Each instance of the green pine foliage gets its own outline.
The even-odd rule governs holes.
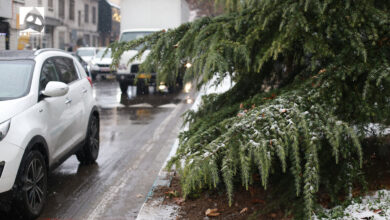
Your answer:
[[[231,90],[224,94],[204,97],[202,108],[197,112],[188,112],[185,119],[190,123],[189,130],[180,134],[180,146],[176,155],[169,163],[169,167],[175,164],[181,174],[183,190],[186,197],[196,190],[225,186],[231,203],[238,179],[246,188],[254,182],[253,174],[260,173],[262,186],[267,189],[272,185],[273,176],[284,178],[293,177],[295,185],[285,186],[287,191],[293,189],[297,197],[304,199],[306,216],[310,217],[316,202],[316,194],[321,187],[342,186],[331,192],[334,197],[342,189],[348,195],[359,177],[362,164],[362,150],[361,141],[365,136],[368,123],[390,124],[390,68],[389,64],[390,50],[390,2],[386,0],[245,0],[219,0],[217,4],[226,3],[227,13],[213,18],[206,17],[183,25],[173,30],[163,31],[129,43],[114,43],[112,47],[115,65],[124,51],[141,46],[139,56],[151,48],[147,59],[142,66],[145,71],[158,70],[158,81],[173,82],[186,61],[194,65],[185,72],[184,80],[196,80],[200,85],[214,77],[220,82],[227,74],[237,83]],[[339,168],[335,179],[324,172],[332,164]]]
[[[201,125],[202,130],[194,127],[180,135],[180,147],[176,155],[170,162],[171,167],[174,163],[180,168],[183,181],[183,190],[185,196],[198,189],[218,187],[220,181],[224,182],[231,203],[233,197],[234,177],[241,178],[242,183],[246,188],[253,183],[252,177],[254,173],[260,173],[262,185],[267,190],[269,178],[273,171],[273,166],[281,166],[282,172],[291,172],[295,182],[296,196],[304,195],[307,213],[311,212],[313,206],[315,194],[318,190],[320,184],[318,151],[323,147],[329,147],[334,158],[333,163],[346,162],[353,160],[360,161],[355,168],[361,168],[362,152],[359,140],[354,130],[346,123],[339,120],[324,107],[315,103],[307,102],[307,95],[293,90],[246,111],[240,111],[237,116],[229,117],[217,123],[208,123],[207,129]],[[198,121],[208,120],[207,115],[193,124],[197,126]],[[302,90],[310,94],[311,90]]]

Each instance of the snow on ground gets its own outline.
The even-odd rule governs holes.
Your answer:
[[[325,217],[320,217],[314,216],[315,220],[335,219],[344,220],[359,220],[363,219],[378,220],[386,220],[390,219],[390,190],[379,190],[372,195],[366,196],[361,199],[361,201],[353,201],[351,205],[350,205],[344,209],[340,206],[334,208],[329,210],[324,210]]]
[[[383,125],[376,123],[369,123],[366,127],[366,137],[376,136],[381,135],[379,136],[386,135],[390,134],[390,128],[387,127]]]
[[[191,10],[190,13],[189,20],[190,22],[194,21],[197,17],[197,10]]]
[[[233,82],[232,81],[230,76],[228,74],[221,82],[220,84],[216,86],[215,83],[217,79],[217,77],[212,78],[209,82],[202,86],[194,103],[191,109],[191,110],[196,111],[198,111],[199,108],[202,104],[202,96],[211,94],[215,93],[219,94],[223,93],[227,91],[233,87],[235,83]]]

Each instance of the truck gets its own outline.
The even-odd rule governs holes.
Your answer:
[[[121,0],[121,12],[122,16],[121,23],[121,32],[119,40],[121,42],[127,42],[138,39],[158,31],[175,28],[186,22],[188,22],[190,18],[190,11],[186,0]],[[156,83],[158,71],[156,69],[154,73],[144,73],[139,71],[139,67],[145,60],[150,51],[146,50],[142,57],[130,63],[127,62],[138,53],[137,49],[124,52],[121,57],[117,70],[116,78],[119,83],[122,93],[127,93],[128,87],[131,85],[137,85],[137,93],[148,93],[148,86],[151,85],[162,89],[164,85],[157,87]]]

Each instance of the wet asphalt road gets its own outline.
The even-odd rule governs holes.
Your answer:
[[[79,164],[75,156],[71,157],[49,175],[48,201],[40,219],[113,219],[117,220],[126,219],[135,219],[149,191],[170,151],[181,125],[181,115],[191,106],[185,102],[189,95],[182,93],[165,95],[159,94],[142,95],[136,96],[135,87],[129,87],[128,95],[122,95],[118,85],[114,80],[104,80],[94,83],[94,93],[100,109],[100,153],[96,164],[87,166]]]

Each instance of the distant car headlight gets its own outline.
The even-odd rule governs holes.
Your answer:
[[[158,86],[158,90],[162,91],[167,90],[167,87],[164,82],[160,82],[160,85]]]
[[[187,82],[184,88],[185,93],[189,93],[191,91],[192,87],[192,83],[188,82],[188,84]]]
[[[6,121],[0,124],[0,141],[2,141],[6,136],[8,132],[10,127],[10,123],[11,121],[9,120],[7,121]]]

